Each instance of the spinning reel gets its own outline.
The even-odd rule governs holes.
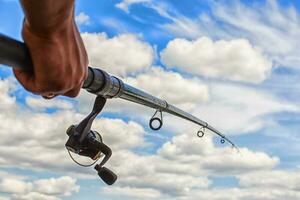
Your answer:
[[[111,157],[112,153],[111,149],[105,144],[104,144],[101,136],[98,132],[90,130],[94,120],[101,111],[106,103],[106,99],[98,95],[95,100],[93,108],[90,114],[77,125],[71,125],[66,132],[69,138],[65,145],[68,151],[70,156],[74,162],[84,167],[88,167],[94,165],[104,154],[104,157],[102,161],[94,167],[97,172],[99,176],[106,184],[111,185],[117,180],[117,175],[113,172],[107,168],[103,166],[109,159]],[[81,164],[75,160],[72,156],[70,152],[83,156],[91,158],[95,162],[89,165],[85,165]]]

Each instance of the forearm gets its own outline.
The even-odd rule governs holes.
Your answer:
[[[61,31],[74,25],[74,0],[20,0],[25,14],[25,22],[26,26],[30,27],[30,30],[37,34],[41,36],[49,36],[53,34]]]

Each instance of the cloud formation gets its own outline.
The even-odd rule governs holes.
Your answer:
[[[61,99],[53,100],[46,108],[56,108],[61,106],[59,109],[51,113],[46,113],[40,109],[45,104],[46,100],[34,98],[34,103],[30,102],[30,110],[26,104],[22,106],[17,104],[14,97],[10,95],[12,91],[13,84],[9,84],[10,79],[0,80],[0,99],[4,100],[0,106],[1,113],[0,115],[1,125],[0,137],[1,135],[0,148],[0,165],[3,167],[17,166],[37,170],[47,170],[68,173],[77,171],[79,175],[90,174],[84,169],[80,168],[73,163],[68,157],[66,150],[64,146],[67,139],[67,136],[65,132],[69,125],[77,123],[84,118],[84,115],[75,111],[75,110],[63,105],[68,105],[71,103]],[[101,132],[103,132],[104,141],[107,142],[115,148],[134,148],[140,146],[147,145],[143,137],[145,133],[143,128],[135,122],[131,121],[125,122],[119,119],[104,119],[96,119],[94,126]],[[115,131],[121,132],[117,135]],[[127,142],[123,142],[129,139],[131,139]]]
[[[90,17],[86,14],[83,12],[79,13],[75,18],[75,20],[78,25],[86,25],[90,24]]]
[[[140,72],[149,68],[154,60],[155,54],[154,50],[151,45],[147,43],[140,40],[139,36],[132,34],[124,34],[110,38],[104,33],[82,33],[81,35],[83,39],[89,57],[90,65],[94,67],[98,67],[114,75],[123,76],[132,73]]]
[[[203,37],[193,41],[189,41],[185,39],[175,39],[169,42],[166,48],[160,53],[162,62],[168,67],[176,67],[182,70],[195,74],[223,79],[255,83],[259,83],[265,80],[271,72],[272,67],[272,63],[265,58],[260,51],[256,49],[245,39],[237,39],[228,41],[224,40],[213,41],[209,38]]]
[[[151,148],[151,142],[145,140],[146,133],[142,126],[132,121],[125,122],[119,119],[104,119],[96,119],[94,128],[102,133],[105,142],[111,145],[114,151],[112,159],[108,164],[119,176],[115,189],[103,188],[103,192],[111,192],[137,199],[174,198],[174,197],[187,198],[192,192],[195,197],[198,190],[207,191],[212,184],[209,174],[213,174],[217,176],[241,176],[245,173],[272,170],[279,162],[279,158],[260,152],[256,152],[246,148],[241,148],[239,153],[227,147],[221,148],[215,146],[211,137],[207,136],[202,140],[188,133],[178,133],[170,141],[166,141],[151,154],[136,152],[136,148]],[[5,115],[6,122],[2,126],[14,123],[14,126],[10,126],[10,135],[0,131],[1,136],[0,161],[2,166],[12,166],[16,165],[31,169],[53,170],[65,173],[70,170],[79,174],[88,173],[84,168],[84,172],[70,161],[63,147],[66,137],[64,133],[66,124],[79,121],[83,115],[72,110],[63,108],[53,113],[44,113],[37,110],[28,114],[24,108],[22,114],[16,114],[18,107],[13,98],[9,95],[10,91],[3,88],[0,98],[6,99],[11,108],[3,106],[2,110],[10,113]],[[14,194],[11,198],[18,199],[58,199],[62,196],[72,194],[77,191],[74,179],[63,177],[61,178],[30,181],[19,179],[13,183],[20,186],[16,192],[7,187],[2,187]],[[182,77],[172,72],[164,72],[160,70],[154,70],[150,76],[162,75],[172,79],[183,81]],[[64,187],[72,183],[74,190],[68,190]],[[6,84],[6,81],[1,81],[0,86]],[[191,79],[197,83],[194,87],[198,87],[198,81]],[[7,130],[7,126],[0,129]],[[1,183],[7,185],[8,181]],[[61,161],[56,164],[56,160]],[[37,154],[34,152],[42,152]],[[35,104],[32,104],[33,109]]]
[[[75,193],[79,193],[80,187],[76,182],[76,179],[72,178],[73,177],[66,176],[55,178],[45,179],[29,180],[28,177],[20,177],[6,173],[1,173],[5,175],[0,178],[0,191],[10,195],[8,199],[15,200],[60,200],[64,196],[69,196]],[[2,197],[5,199],[7,198]]]
[[[202,140],[187,134],[181,134],[173,138],[170,142],[166,142],[160,149],[158,149],[155,155],[140,155],[132,152],[124,151],[119,151],[115,153],[111,163],[111,167],[118,171],[120,178],[115,188],[103,188],[103,192],[129,196],[133,199],[156,199],[161,198],[166,199],[170,199],[174,198],[179,199],[190,199],[196,199],[197,191],[209,191],[209,187],[212,185],[212,181],[208,177],[209,173],[215,176],[236,176],[250,172],[255,172],[267,170],[272,170],[279,162],[278,157],[271,157],[264,153],[250,151],[249,149],[243,148],[238,152],[227,147],[221,148],[217,148],[213,143],[211,137],[206,137]],[[145,191],[144,195],[141,194],[141,191]]]
[[[125,82],[137,88],[139,88],[153,95],[163,99],[175,105],[189,110],[193,109],[196,105],[200,103],[207,102],[209,98],[208,87],[197,78],[185,78],[179,73],[174,72],[170,71],[166,71],[159,67],[152,67],[151,70],[145,72],[138,75],[134,77],[129,77],[125,79]]]
[[[271,116],[277,113],[289,112],[290,113],[299,113],[299,106],[293,103],[283,100],[265,89],[261,89],[233,84],[229,84],[215,83],[210,86],[210,91],[211,100],[205,104],[200,104],[194,112],[195,116],[201,116],[209,122],[217,125],[221,131],[234,134],[244,134],[258,131],[264,127],[271,127],[277,124],[276,120]]]
[[[187,110],[221,130],[226,134],[240,134],[255,133],[259,138],[262,133],[261,129],[280,126],[273,115],[285,113],[299,114],[299,106],[283,99],[260,85],[248,85],[240,82],[261,83],[268,79],[273,70],[272,63],[293,67],[299,60],[297,49],[298,23],[298,13],[290,9],[280,7],[273,1],[268,1],[268,5],[240,5],[239,0],[232,4],[212,4],[211,16],[203,13],[195,18],[188,18],[168,9],[172,7],[155,4],[153,8],[167,20],[156,20],[168,24],[155,25],[155,31],[161,33],[159,27],[184,39],[172,39],[161,54],[162,61],[168,66],[167,70],[160,67],[153,67],[154,53],[153,47],[138,36],[131,34],[125,34],[109,38],[106,34],[86,33],[86,39],[92,63],[114,74],[126,77],[126,82],[163,98]],[[285,157],[282,161],[277,153],[240,147],[240,152],[215,144],[209,133],[201,140],[194,135],[194,127],[167,115],[164,122],[168,129],[156,134],[162,137],[164,133],[170,139],[150,140],[143,118],[151,116],[146,108],[112,99],[105,109],[105,115],[111,116],[115,119],[103,118],[97,119],[93,128],[103,134],[104,141],[113,147],[113,159],[108,163],[119,176],[119,180],[114,187],[99,186],[99,190],[109,198],[116,199],[163,199],[194,200],[209,199],[216,200],[225,199],[242,200],[246,199],[263,200],[299,199],[299,170],[280,169],[284,165],[289,162]],[[66,138],[65,131],[69,124],[76,123],[83,118],[85,112],[77,107],[91,108],[91,95],[80,98],[79,104],[62,99],[50,101],[29,97],[20,105],[20,98],[12,86],[11,80],[0,80],[0,118],[1,122],[0,161],[1,167],[19,167],[32,170],[55,171],[58,175],[73,172],[81,178],[97,178],[94,171],[79,168],[70,161],[64,148]],[[31,179],[0,172],[0,188],[8,193],[8,197],[0,197],[3,200],[57,200],[76,192],[78,187],[76,180],[70,177],[63,177],[44,179]],[[119,3],[118,7],[127,11],[133,3],[142,3],[149,8],[152,2],[144,0],[126,0]],[[226,188],[219,186],[215,178],[232,179],[236,182]],[[118,28],[123,19],[108,20],[107,24],[111,24]],[[280,132],[280,137],[289,132],[287,128]],[[221,29],[216,22],[220,22],[224,25]],[[295,121],[283,119],[283,123]],[[294,147],[289,147],[284,151],[290,151]],[[65,189],[68,184],[73,190]],[[49,108],[52,113],[45,113]],[[217,52],[217,57],[211,52]],[[194,59],[203,56],[201,60]]]
[[[300,16],[295,6],[291,5],[283,6],[279,4],[277,0],[268,0],[264,2],[253,2],[249,4],[245,4],[240,1],[231,1],[229,2],[221,0],[222,1],[209,1],[210,12],[200,12],[196,17],[188,17],[166,7],[160,7],[163,11],[158,10],[154,4],[147,5],[157,11],[157,13],[171,21],[170,23],[165,23],[157,25],[164,30],[176,37],[192,39],[195,40],[202,37],[214,38],[216,40],[224,39],[231,40],[238,38],[247,38],[253,46],[260,48],[276,66],[281,66],[295,68],[299,68],[300,59],[298,48],[300,42],[299,38],[300,30],[299,22]]]
[[[134,4],[144,3],[153,1],[151,0],[124,0],[119,3],[115,5],[117,6],[116,7],[123,10],[128,13],[129,11],[129,7]]]
[[[277,65],[288,67],[299,67],[299,54],[298,47],[300,43],[299,37],[300,31],[299,19],[300,19],[299,14],[294,6],[280,6],[276,0],[267,0],[264,5],[258,4],[253,4],[253,6],[247,6],[235,0],[234,3],[228,4],[222,4],[218,3],[212,4],[212,8],[215,19],[220,20],[228,25],[225,31],[229,31],[228,33],[233,37],[238,34],[248,38],[255,45],[260,47],[275,61]]]

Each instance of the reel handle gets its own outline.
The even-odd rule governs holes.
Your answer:
[[[105,167],[100,167],[100,165],[96,165],[95,168],[96,171],[98,171],[98,174],[99,176],[106,184],[111,185],[115,183],[117,179],[117,175],[109,169]]]

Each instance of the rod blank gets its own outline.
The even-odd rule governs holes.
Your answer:
[[[91,93],[102,96],[106,98],[119,98],[149,107],[161,111],[171,114],[186,120],[190,121],[211,131],[218,135],[224,140],[228,142],[234,147],[235,147],[234,143],[223,135],[223,134],[209,124],[190,114],[170,104],[166,101],[158,98],[143,91],[124,83],[119,78],[110,75],[106,72],[98,68],[89,67],[88,72],[88,76],[82,87]],[[33,67],[31,59],[30,54],[25,44],[19,41],[10,38],[4,35],[0,34],[0,64],[2,64],[16,68],[21,69],[28,71],[33,71]]]

